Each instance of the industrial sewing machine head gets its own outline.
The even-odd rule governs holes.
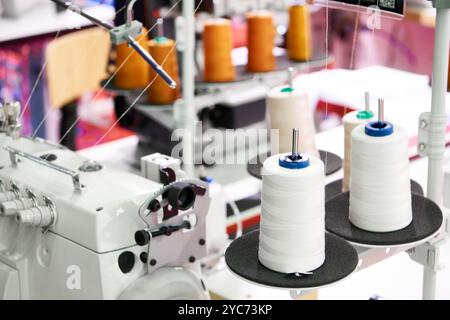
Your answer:
[[[17,112],[17,104],[11,112],[7,104],[1,111],[0,154],[0,299],[178,299],[204,299],[208,297],[200,272],[199,260],[206,255],[206,230],[205,221],[210,201],[208,185],[200,180],[180,179],[182,175],[177,160],[160,155],[149,156],[142,160],[144,176],[155,181],[129,173],[114,170],[87,159],[69,150],[37,140],[19,137],[15,141],[7,136],[15,133],[18,124],[10,121]]]

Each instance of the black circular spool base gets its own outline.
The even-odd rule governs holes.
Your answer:
[[[412,199],[413,220],[408,226],[400,230],[391,232],[372,232],[363,230],[353,225],[349,219],[349,193],[347,192],[339,195],[326,202],[326,217],[325,222],[327,231],[352,243],[357,245],[373,247],[388,247],[405,245],[424,241],[435,234],[441,228],[443,221],[443,215],[439,207],[432,201],[419,195],[413,194]]]
[[[327,176],[332,174],[338,171],[342,168],[342,159],[337,155],[333,153],[321,150],[319,150],[320,158],[325,164],[325,173]],[[271,155],[263,156],[265,155],[260,155],[255,158],[251,159],[247,165],[247,170],[250,175],[258,179],[262,179],[262,171],[263,163],[261,162],[261,158],[266,158]]]
[[[346,241],[330,234],[326,234],[326,258],[324,264],[320,267],[312,272],[312,275],[304,275],[299,277],[295,277],[290,274],[281,273],[270,270],[261,264],[258,257],[259,239],[259,229],[245,235],[232,242],[225,254],[225,260],[230,270],[238,276],[255,283],[261,285],[283,289],[315,289],[329,285],[344,279],[354,272],[358,264],[358,255],[355,249]]]
[[[325,200],[327,201],[342,193],[342,187],[343,181],[344,180],[341,179],[334,181],[326,185],[325,190]],[[411,180],[411,193],[419,195],[423,197],[424,193],[423,189],[419,183],[413,180]]]

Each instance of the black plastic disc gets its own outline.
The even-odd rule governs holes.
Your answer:
[[[427,239],[438,231],[442,225],[443,221],[442,211],[434,202],[424,197],[413,194],[412,199],[413,220],[410,225],[398,231],[390,232],[371,232],[363,230],[353,225],[349,219],[349,193],[347,192],[339,195],[326,202],[326,227],[327,231],[353,243],[365,246],[382,246],[384,247],[404,245],[418,242]]]
[[[321,159],[325,164],[325,172],[327,176],[332,174],[336,172],[342,168],[342,159],[337,155],[333,153],[325,151],[319,150],[320,155]],[[255,158],[251,159],[247,165],[247,170],[249,174],[258,179],[262,179],[262,170],[263,164],[260,158],[267,159],[268,156],[264,157],[263,155],[260,155]]]
[[[325,197],[326,201],[327,201],[342,193],[342,185],[343,181],[344,180],[341,179],[334,181],[326,185],[325,190]],[[411,180],[411,193],[419,195],[423,197],[424,193],[423,189],[419,183],[413,180]]]
[[[272,287],[290,289],[313,289],[327,286],[342,280],[354,272],[358,264],[358,255],[355,249],[346,241],[328,233],[326,235],[326,256],[325,263],[320,267],[314,271],[312,275],[306,275],[299,277],[273,271],[267,268],[260,263],[258,258],[259,238],[259,229],[245,235],[234,241],[228,248],[225,254],[225,259],[228,266],[233,273],[249,281],[262,285]]]

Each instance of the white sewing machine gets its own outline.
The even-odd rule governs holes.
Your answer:
[[[208,185],[200,180],[179,179],[180,172],[177,160],[160,155],[154,155],[142,159],[144,176],[154,180],[104,167],[62,147],[50,144],[45,141],[20,137],[20,104],[7,104],[0,107],[0,299],[207,299],[209,296],[201,276],[199,260],[207,254],[206,219],[210,203]]]

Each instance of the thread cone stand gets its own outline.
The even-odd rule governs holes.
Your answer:
[[[326,230],[331,233],[348,241],[356,245],[366,247],[392,247],[423,243],[433,238],[440,229],[443,222],[443,215],[441,209],[432,201],[422,196],[415,194],[412,195],[412,202],[413,220],[408,226],[398,231],[390,232],[369,232],[356,227],[349,221],[349,193],[345,192],[327,201],[325,206],[326,212]]]
[[[334,181],[326,185],[325,190],[325,197],[326,201],[330,200],[336,196],[342,193],[343,178],[338,180]],[[422,186],[417,182],[413,180],[411,180],[411,192],[420,196],[423,196],[424,194]]]
[[[325,163],[325,173],[327,176],[332,174],[336,172],[342,168],[342,159],[337,155],[333,153],[321,150],[319,150],[321,160]],[[251,159],[247,165],[247,170],[249,174],[258,179],[262,179],[262,170],[263,164],[261,159],[265,159],[269,156],[260,155],[252,159]]]
[[[346,241],[330,234],[326,234],[325,246],[326,256],[324,264],[319,268],[313,271],[311,275],[296,276],[292,274],[286,274],[273,271],[265,267],[260,263],[258,258],[259,238],[259,231],[257,230],[240,237],[230,245],[225,254],[225,259],[226,263],[232,272],[239,277],[259,285],[282,289],[312,290],[327,286],[343,280],[353,273],[356,269],[358,264],[358,255],[355,249]]]

